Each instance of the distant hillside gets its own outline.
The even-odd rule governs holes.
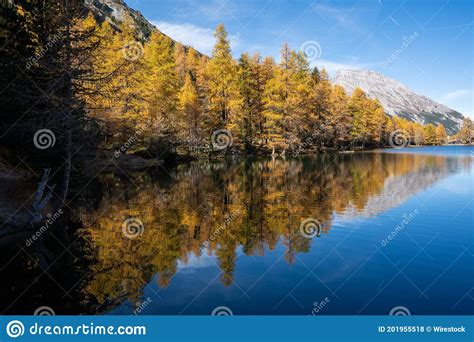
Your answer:
[[[348,93],[352,93],[355,88],[359,87],[372,98],[377,98],[383,106],[387,114],[404,118],[411,121],[426,124],[430,123],[435,125],[442,124],[446,127],[447,133],[451,135],[459,131],[463,119],[463,115],[456,111],[425,96],[417,94],[399,82],[389,78],[377,72],[365,70],[343,70],[337,72],[333,80],[334,83],[342,86]]]
[[[157,31],[166,36],[164,33],[163,33],[146,19],[140,12],[129,7],[126,4],[123,0],[85,0],[86,7],[91,10],[99,21],[107,21],[114,27],[120,31],[120,26],[125,20],[130,19],[134,22],[139,33],[143,39],[148,38],[152,31]],[[174,40],[170,37],[173,42],[177,45],[184,45]],[[190,47],[184,46],[186,50]],[[198,52],[199,56],[203,54]]]

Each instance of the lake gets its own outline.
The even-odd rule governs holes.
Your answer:
[[[48,306],[58,314],[133,314],[208,315],[212,313],[242,315],[318,315],[388,314],[393,309],[417,315],[465,315],[474,313],[474,168],[474,146],[445,146],[279,158],[256,158],[195,162],[171,168],[161,167],[131,174],[105,173],[84,184],[75,185],[76,194],[68,206],[67,217],[55,226],[41,242],[30,247],[19,245],[11,251],[1,251],[2,313],[31,314],[37,307]]]

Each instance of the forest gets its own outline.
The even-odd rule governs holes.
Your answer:
[[[211,56],[176,42],[156,29],[147,30],[128,18],[119,25],[97,16],[79,0],[58,1],[44,0],[0,0],[0,218],[1,263],[7,275],[0,286],[5,295],[1,302],[7,313],[30,313],[32,305],[40,308],[48,295],[64,314],[91,314],[109,312],[126,301],[136,307],[152,280],[162,289],[169,287],[180,266],[189,264],[192,257],[215,256],[219,282],[230,288],[236,276],[238,252],[250,256],[277,255],[293,266],[298,255],[322,246],[334,233],[334,213],[343,218],[375,217],[459,170],[470,170],[471,159],[384,153],[341,153],[368,149],[473,142],[474,123],[466,118],[458,134],[448,137],[444,126],[426,125],[387,115],[378,100],[370,98],[358,87],[351,95],[332,83],[328,71],[313,64],[308,55],[283,43],[279,60],[257,54],[234,57],[229,36],[221,23],[215,30],[215,44]],[[312,240],[301,234],[300,223],[310,217],[319,219],[322,231]],[[133,220],[140,222],[139,236],[129,237],[123,227]],[[172,166],[166,169],[149,165]]]
[[[175,160],[179,158],[204,158],[237,154],[291,154],[310,153],[326,150],[348,150],[396,145],[430,145],[446,143],[447,135],[443,126],[423,125],[387,115],[378,101],[370,98],[359,88],[349,95],[339,86],[332,85],[325,70],[310,66],[306,55],[283,44],[279,61],[258,55],[242,54],[238,60],[233,58],[227,33],[223,25],[218,25],[215,32],[216,42],[211,56],[204,55],[192,48],[175,42],[157,30],[152,30],[145,36],[133,21],[126,21],[119,27],[97,17],[86,8],[81,0],[68,1],[68,7],[58,2],[41,0],[23,1],[3,1],[0,13],[0,72],[2,76],[2,88],[0,93],[1,125],[0,145],[15,150],[17,156],[27,156],[34,168],[58,169],[61,174],[61,189],[56,189],[60,202],[66,198],[71,170],[88,168],[105,156],[113,163],[127,156],[139,156],[146,159]],[[466,119],[460,140],[470,140],[472,122]]]

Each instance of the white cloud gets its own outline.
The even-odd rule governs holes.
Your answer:
[[[212,29],[198,26],[188,23],[181,23],[181,24],[162,21],[152,21],[151,23],[156,26],[159,30],[173,39],[183,44],[191,46],[203,53],[210,55],[212,52],[213,47],[215,43],[214,30]],[[230,35],[229,38],[232,48],[236,48],[240,44],[239,37]]]
[[[457,99],[464,98],[471,95],[472,91],[469,89],[459,89],[447,93],[442,97],[444,101],[456,100]]]

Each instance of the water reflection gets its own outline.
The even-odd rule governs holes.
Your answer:
[[[158,288],[164,289],[171,285],[177,272],[192,268],[197,269],[216,264],[219,269],[220,284],[224,288],[233,284],[238,254],[255,257],[278,251],[289,266],[294,264],[298,255],[319,248],[331,230],[335,216],[342,217],[349,221],[358,217],[374,217],[407,201],[411,196],[428,188],[448,176],[472,166],[472,158],[435,155],[368,153],[325,155],[292,159],[250,159],[237,161],[201,162],[181,166],[171,171],[156,170],[137,174],[102,174],[77,198],[67,226],[78,228],[68,253],[57,252],[61,259],[49,272],[51,276],[40,279],[33,270],[39,266],[26,257],[26,261],[18,257],[6,270],[13,273],[12,267],[22,267],[23,271],[8,278],[2,286],[5,295],[2,304],[7,313],[27,313],[38,304],[54,306],[58,313],[95,313],[106,312],[124,302],[141,304],[147,286],[153,281]],[[301,234],[300,223],[307,218],[313,218],[322,223],[322,236],[309,239]],[[123,236],[122,223],[129,218],[138,218],[143,224],[143,234],[133,239]],[[58,295],[51,287],[59,286],[67,295]],[[28,289],[35,283],[34,293]],[[16,299],[22,293],[22,300]]]
[[[220,280],[224,286],[232,285],[238,246],[247,255],[263,256],[266,251],[273,250],[279,241],[285,246],[284,259],[290,264],[294,263],[296,255],[316,247],[320,240],[303,237],[298,227],[303,220],[312,217],[323,223],[323,234],[329,234],[334,212],[347,216],[368,215],[372,216],[398,205],[415,193],[423,190],[464,165],[469,165],[469,160],[452,159],[441,156],[366,154],[327,156],[287,160],[248,160],[229,165],[224,162],[211,164],[197,163],[188,168],[181,168],[172,174],[172,182],[145,173],[127,180],[113,175],[105,175],[99,179],[103,189],[102,201],[96,210],[82,210],[79,216],[97,251],[97,261],[90,270],[94,276],[85,289],[101,302],[108,298],[129,299],[134,302],[140,299],[144,285],[156,273],[159,288],[169,285],[179,266],[186,266],[191,258],[199,260],[202,254],[214,255],[221,271]],[[135,240],[125,239],[119,228],[127,217],[138,217],[144,224],[144,234]]]

